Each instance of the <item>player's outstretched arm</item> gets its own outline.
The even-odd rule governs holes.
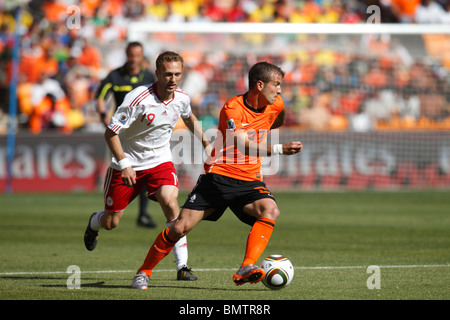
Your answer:
[[[206,154],[209,156],[211,155],[212,147],[202,128],[201,124],[193,113],[191,113],[191,115],[187,118],[182,118],[186,126],[194,135],[195,136],[202,141],[202,144],[205,149]]]
[[[302,143],[299,141],[294,141],[290,142],[282,144],[282,154],[285,155],[292,155],[302,151],[303,147]]]
[[[242,153],[247,155],[260,156],[270,156],[280,154],[287,155],[291,155],[295,154],[299,152],[303,149],[303,144],[299,141],[293,141],[282,144],[273,145],[269,145],[262,143],[258,143],[254,141],[249,140],[247,133],[242,132],[230,137],[233,138],[235,147]]]

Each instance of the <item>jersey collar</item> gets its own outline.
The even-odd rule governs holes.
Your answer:
[[[247,103],[246,100],[247,100],[246,98],[248,94],[248,92],[246,92],[243,96],[242,94],[242,98],[244,106],[250,110],[251,111],[257,113],[263,113],[266,107],[265,105],[264,108],[258,109],[254,108]]]

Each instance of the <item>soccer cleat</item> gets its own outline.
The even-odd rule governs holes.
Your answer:
[[[256,283],[260,281],[264,278],[265,274],[265,271],[261,268],[252,264],[241,267],[233,276],[233,282],[238,286],[247,283]]]
[[[157,226],[157,225],[149,215],[142,215],[138,217],[137,221],[137,225],[141,227],[154,228],[158,227]]]
[[[149,278],[145,272],[141,272],[141,273],[136,274],[133,279],[133,281],[131,287],[134,289],[142,289],[147,290],[148,288],[148,284]]]
[[[97,244],[98,238],[98,231],[95,231],[91,229],[90,224],[91,218],[96,214],[95,212],[90,216],[89,220],[84,236],[84,241],[86,249],[90,251],[94,250]]]
[[[195,281],[198,279],[191,271],[191,269],[186,266],[184,266],[184,267],[177,271],[177,280],[191,281]]]

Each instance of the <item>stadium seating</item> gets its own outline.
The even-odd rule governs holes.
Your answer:
[[[31,91],[38,82],[42,70],[49,72],[59,83],[73,112],[68,112],[66,122],[73,126],[64,131],[69,133],[79,130],[91,130],[98,119],[93,102],[93,94],[102,76],[113,67],[112,61],[120,60],[118,44],[126,42],[127,24],[133,21],[200,23],[206,21],[218,22],[361,23],[367,18],[368,1],[309,0],[305,1],[275,0],[222,1],[214,0],[195,0],[173,1],[145,0],[126,1],[122,0],[92,1],[83,0],[63,1],[31,1],[24,9],[22,21],[23,28],[19,83],[20,129],[38,133],[42,131],[32,126],[30,109],[35,109],[41,102],[31,101]],[[373,118],[370,126],[363,127],[363,120],[357,130],[399,131],[412,130],[450,130],[449,84],[441,80],[450,69],[449,49],[450,39],[445,35],[425,35],[423,39],[425,53],[436,62],[428,64],[414,58],[411,63],[405,63],[398,59],[405,49],[388,39],[369,38],[368,46],[371,52],[379,52],[380,56],[369,61],[362,55],[346,55],[337,50],[306,50],[299,52],[296,57],[280,55],[274,58],[283,66],[297,66],[288,68],[285,80],[285,87],[291,86],[292,90],[286,93],[286,98],[295,105],[287,125],[301,130],[344,131],[355,129],[351,122],[354,115],[364,116],[366,105],[374,98],[374,103],[383,104],[379,97],[372,97],[373,88],[388,89],[394,94],[396,105],[405,103],[404,92],[420,95],[424,91],[434,87],[435,93],[432,101],[443,105],[431,116],[424,114],[419,118],[403,117],[394,110],[385,118]],[[221,63],[208,69],[204,66],[208,58],[201,50],[184,50],[190,70],[195,70],[204,75],[210,74],[207,93],[218,93],[218,107],[224,101],[220,98],[233,95],[234,89],[245,90],[244,78],[229,84],[227,79],[234,79],[237,73],[245,73],[246,66],[242,62],[250,59],[249,55],[225,53]],[[16,25],[13,12],[3,5],[0,9],[0,64],[6,72],[0,82],[1,97],[0,105],[4,117],[8,113],[8,90],[13,32]],[[425,14],[429,8],[417,1],[374,1],[382,9],[382,23],[421,23],[412,13],[418,11]],[[71,3],[79,7],[82,13],[80,28],[70,29],[66,27],[67,7]],[[440,6],[438,23],[449,23],[450,5],[445,6],[446,1],[432,1],[434,5]],[[321,101],[323,93],[331,95],[318,113],[314,104]],[[206,103],[206,97],[200,96],[194,102],[193,108],[203,108]],[[159,34],[154,38],[162,37],[166,43],[175,43],[179,40],[174,34],[171,41],[167,34]],[[429,98],[421,95],[420,99],[423,106],[430,105]],[[188,35],[185,40],[195,42],[195,35]],[[258,35],[252,41],[267,41]],[[329,87],[331,91],[317,90],[321,86]],[[322,119],[318,124],[317,115]]]

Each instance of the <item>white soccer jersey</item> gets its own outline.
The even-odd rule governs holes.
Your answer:
[[[179,88],[175,91],[172,100],[164,102],[160,101],[157,95],[156,83],[137,87],[126,95],[123,102],[117,109],[107,127],[119,135],[125,155],[129,159],[134,170],[143,170],[151,168],[168,161],[172,161],[172,155],[170,147],[170,140],[172,132],[180,116],[187,119],[192,113],[189,96]],[[117,161],[113,156],[112,158],[111,167],[120,171]]]

